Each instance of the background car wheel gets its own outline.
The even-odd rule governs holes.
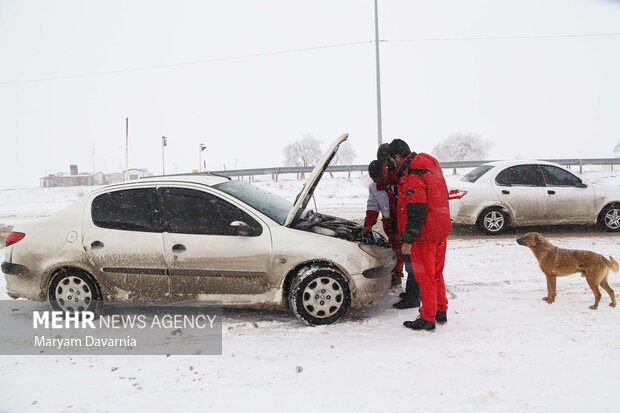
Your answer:
[[[308,267],[300,272],[292,283],[289,293],[289,304],[294,313],[298,318],[311,325],[323,325],[333,323],[339,319],[348,311],[351,301],[351,295],[348,281],[340,272],[328,267]]]
[[[496,235],[502,233],[507,227],[509,223],[509,217],[502,209],[498,208],[491,208],[484,210],[478,219],[477,225],[480,230],[484,233],[490,235]]]
[[[615,232],[620,231],[620,204],[612,204],[607,206],[603,209],[599,215],[598,219],[598,223],[601,228],[611,232]]]
[[[70,312],[77,311],[92,311],[97,312],[102,304],[102,296],[99,287],[91,275],[79,269],[64,269],[57,272],[50,281],[48,289],[48,300],[53,310],[58,311]]]

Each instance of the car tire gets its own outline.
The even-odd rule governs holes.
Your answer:
[[[345,315],[351,305],[351,294],[348,281],[341,273],[330,267],[314,267],[306,267],[297,275],[291,286],[288,298],[289,304],[296,317],[310,325],[324,325],[334,323]]]
[[[102,295],[99,286],[91,275],[84,271],[79,269],[62,269],[54,274],[50,281],[48,289],[48,301],[53,310],[67,312],[92,311],[96,313],[100,310],[102,303]]]
[[[503,233],[509,224],[509,216],[500,207],[493,207],[485,210],[479,216],[477,223],[478,228],[484,233],[488,235],[497,235]]]
[[[601,229],[612,232],[616,232],[620,231],[620,204],[611,204],[604,207],[600,213],[598,217],[598,224]]]

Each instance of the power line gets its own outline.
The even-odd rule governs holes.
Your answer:
[[[61,80],[110,75],[131,72],[162,69],[183,66],[235,60],[249,58],[285,54],[324,49],[346,47],[364,44],[370,44],[374,41],[359,41],[353,42],[302,48],[288,49],[276,51],[234,56],[199,60],[161,65],[147,66],[132,68],[72,75],[57,76],[34,79],[5,81],[0,82],[0,85],[19,84]]]
[[[449,37],[427,38],[397,39],[392,39],[380,40],[380,42],[430,42],[453,41],[468,41],[491,40],[499,40],[542,39],[574,38],[583,38],[606,37],[620,36],[620,33],[597,33],[593,34],[571,34],[549,35],[529,35],[507,36],[492,36],[470,37]]]
[[[257,57],[269,56],[302,52],[325,49],[347,47],[374,43],[374,41],[363,41],[343,43],[302,48],[288,49],[276,51],[234,56],[167,64],[106,71],[70,75],[56,76],[32,79],[4,81],[0,81],[0,85],[21,84],[73,79],[101,76],[160,69],[236,60]],[[390,39],[378,40],[382,43],[430,42],[465,41],[502,40],[552,39],[565,38],[589,38],[612,37],[620,36],[620,33],[597,33],[593,34],[571,34],[549,35],[493,36],[469,37],[447,37],[425,38],[399,39]]]

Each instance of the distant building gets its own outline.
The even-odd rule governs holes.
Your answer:
[[[125,180],[136,180],[147,177],[152,176],[154,175],[146,170],[148,169],[141,169],[133,168],[125,171],[124,172]]]
[[[40,178],[41,186],[45,188],[50,187],[90,186],[103,185],[123,181],[123,176],[128,180],[134,180],[153,175],[145,169],[129,169],[121,174],[120,172],[107,174],[100,172],[94,174],[88,173],[78,173],[77,165],[70,165],[70,173],[61,172]]]
[[[56,174],[51,174],[42,178],[41,179],[41,186],[45,188],[46,187],[59,187],[82,186],[89,186],[96,185],[94,182],[94,175],[87,173],[80,174],[74,175],[66,175],[63,173]]]

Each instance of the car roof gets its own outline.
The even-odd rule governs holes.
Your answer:
[[[104,192],[113,189],[129,188],[146,184],[168,184],[191,183],[209,186],[212,186],[229,181],[229,177],[204,173],[196,173],[192,174],[187,174],[169,175],[148,177],[136,180],[132,180],[108,185],[98,188],[94,192]]]
[[[559,166],[559,164],[551,162],[540,160],[525,160],[522,159],[518,160],[510,160],[494,161],[485,163],[482,165],[487,165],[497,167],[505,167],[518,165],[529,164],[539,164]]]

